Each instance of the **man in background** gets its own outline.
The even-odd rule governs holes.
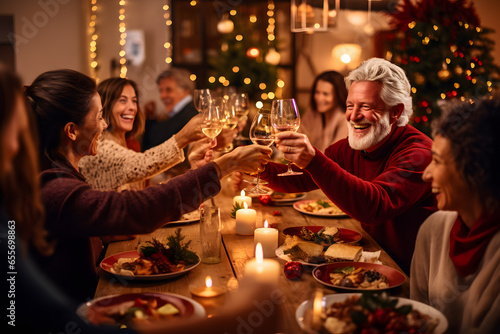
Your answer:
[[[165,108],[165,113],[158,112],[153,104],[149,104],[145,107],[147,116],[144,135],[142,141],[142,149],[143,151],[162,143],[180,131],[189,121],[193,117],[198,114],[193,102],[192,95],[195,88],[195,84],[190,78],[190,74],[187,70],[178,68],[172,68],[161,73],[157,79],[157,83],[161,99]]]

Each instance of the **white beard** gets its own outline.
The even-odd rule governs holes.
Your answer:
[[[361,136],[355,133],[354,128],[354,123],[348,121],[348,140],[350,147],[356,150],[366,150],[375,145],[381,142],[391,132],[390,117],[389,112],[386,112],[378,122],[374,123],[368,122],[372,124],[369,131],[366,135]]]

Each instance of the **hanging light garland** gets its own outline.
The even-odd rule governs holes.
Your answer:
[[[120,24],[119,22],[120,41],[119,43],[121,47],[119,54],[120,58],[119,62],[120,64],[120,77],[125,78],[127,74],[127,68],[126,63],[127,61],[125,57],[126,53],[125,49],[126,39],[127,33],[126,35],[125,14],[125,0],[120,0],[119,3],[120,8],[119,11],[119,18]]]
[[[97,79],[98,66],[97,55],[97,42],[98,36],[96,30],[96,25],[97,11],[98,7],[97,4],[97,0],[91,0],[90,2],[91,6],[91,10],[89,24],[89,34],[91,37],[89,53],[90,59],[90,68],[91,76]]]
[[[172,24],[171,13],[171,5],[170,0],[166,0],[164,6],[163,4],[164,15],[163,15],[167,29],[166,36],[167,36],[167,40],[164,44],[164,46],[166,54],[165,63],[170,64],[171,64],[173,59],[172,58],[173,53],[172,46],[172,33],[171,28]]]

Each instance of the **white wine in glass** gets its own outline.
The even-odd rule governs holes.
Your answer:
[[[262,108],[255,116],[249,131],[249,136],[252,142],[255,144],[266,146],[271,146],[274,141],[273,130],[271,120],[271,110]],[[256,186],[250,189],[244,190],[249,194],[269,194],[265,189],[260,188],[260,171],[257,176]]]
[[[273,101],[272,106],[271,115],[272,113],[272,124],[275,131],[277,133],[288,131],[296,132],[300,125],[300,115],[296,103],[294,99],[279,99]],[[284,173],[278,174],[278,176],[282,176],[299,175],[304,174],[301,172],[293,171],[291,167],[291,162],[289,162],[287,171]]]
[[[222,104],[221,99],[214,98],[209,100],[208,107],[202,111],[203,118],[201,126],[202,128],[202,132],[208,137],[213,139],[217,137],[220,133],[224,124],[224,114],[222,108]]]

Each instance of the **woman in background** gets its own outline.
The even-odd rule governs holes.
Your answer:
[[[190,143],[205,137],[201,130],[201,119],[199,115],[192,119],[182,128],[180,132],[161,144],[149,149],[142,154],[136,144],[135,136],[142,134],[144,130],[144,115],[139,108],[139,96],[137,85],[131,80],[123,78],[111,78],[103,81],[97,87],[103,108],[103,116],[108,125],[98,146],[97,155],[93,156],[86,156],[81,159],[79,165],[81,174],[85,177],[87,182],[95,189],[102,190],[138,190],[146,188],[146,180],[170,168],[184,160],[184,148]]]
[[[301,118],[301,124],[298,131],[307,135],[312,145],[323,152],[329,146],[340,139],[347,137],[348,131],[345,116],[346,108],[347,90],[344,81],[344,77],[339,73],[335,71],[329,71],[319,74],[315,79],[311,90],[310,103],[310,107]]]
[[[423,174],[424,181],[431,183],[433,192],[436,196],[438,211],[427,218],[419,230],[411,267],[410,298],[429,304],[442,312],[448,319],[450,333],[497,333],[500,326],[500,147],[500,133],[497,128],[500,123],[500,97],[492,99],[477,100],[474,104],[466,103],[455,105],[437,121],[433,125],[434,142],[432,148],[433,159]]]

